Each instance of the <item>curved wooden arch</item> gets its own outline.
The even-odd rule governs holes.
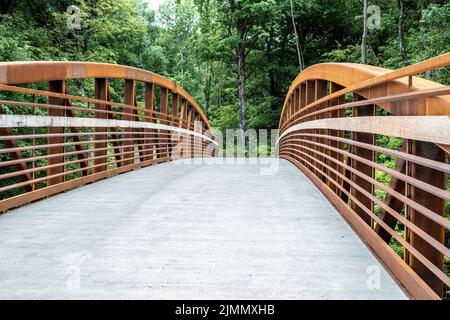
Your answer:
[[[367,99],[369,99],[406,92],[441,88],[443,85],[424,79],[414,76],[428,71],[446,66],[450,64],[450,52],[418,64],[394,71],[378,67],[348,63],[324,63],[311,66],[298,75],[291,85],[287,94],[282,111],[279,125],[282,129],[282,122],[286,109],[287,104],[295,89],[304,82],[314,80],[322,80],[332,82],[344,87],[344,89],[329,96],[325,99],[315,100],[315,105],[325,102],[329,99],[336,98],[344,94],[349,93],[356,92]],[[408,106],[406,102],[394,105],[388,103],[380,104],[384,109],[395,115],[448,115],[450,112],[450,96],[429,99],[415,106]]]
[[[94,78],[117,79],[126,79],[140,81],[146,83],[151,83],[159,87],[165,88],[179,95],[195,108],[195,109],[209,130],[211,127],[207,118],[203,111],[194,99],[182,88],[178,86],[175,82],[157,74],[152,72],[137,68],[120,65],[102,63],[86,62],[69,62],[63,61],[37,62],[32,61],[28,62],[0,62],[0,84],[15,85],[48,81],[67,80]]]

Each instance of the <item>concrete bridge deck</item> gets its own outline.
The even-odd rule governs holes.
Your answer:
[[[332,206],[307,178],[289,162],[279,159],[279,169],[273,175],[261,175],[262,164],[235,164],[191,165],[167,163],[146,168],[82,187],[18,209],[0,216],[0,298],[63,299],[110,299],[122,298],[159,299],[405,299],[406,295]],[[379,287],[366,286],[373,271],[380,270]],[[273,158],[269,163],[276,169],[278,159]]]

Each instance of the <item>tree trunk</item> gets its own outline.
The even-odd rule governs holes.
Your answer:
[[[236,51],[237,65],[238,95],[238,99],[240,119],[240,129],[245,137],[247,130],[247,122],[246,115],[247,111],[246,88],[245,62],[246,58],[245,53],[245,42],[244,44],[245,36],[245,28],[238,18],[237,25],[238,43]]]
[[[205,92],[204,90],[205,98],[205,112],[207,116],[210,103],[211,87],[211,78],[209,61],[206,62],[205,87]]]
[[[363,7],[364,22],[363,33],[361,49],[362,51],[362,56],[361,63],[363,64],[367,64],[367,51],[368,31],[368,0],[364,0],[364,9]]]
[[[246,61],[246,36],[248,29],[246,18],[237,17],[234,23],[236,27],[237,38],[236,53],[237,73],[238,95],[238,101],[240,121],[240,127],[241,135],[243,139],[242,144],[247,150],[248,144],[245,142],[248,141],[247,132],[247,121],[246,117],[247,111],[246,88],[245,59]],[[229,0],[230,7],[232,15],[235,14],[237,10],[237,4],[241,5],[240,3],[233,0]]]
[[[222,80],[221,76],[217,77],[219,78],[218,83],[218,101],[217,101],[219,109],[221,108],[222,104]]]
[[[397,4],[399,11],[399,19],[398,23],[399,37],[400,49],[400,53],[404,66],[408,66],[409,62],[407,53],[405,36],[404,27],[404,18],[405,14],[404,9],[404,5],[403,0],[397,0]]]
[[[298,34],[294,16],[294,11],[293,2],[294,1],[290,0],[291,12],[292,21],[295,35],[296,41],[296,46],[299,64],[299,68],[301,73],[303,71],[303,67],[304,65],[302,60],[302,56],[300,42]]]

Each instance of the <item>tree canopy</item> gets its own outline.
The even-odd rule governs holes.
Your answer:
[[[37,2],[33,0],[11,1],[2,2],[3,19],[0,25],[0,61],[37,60],[73,60],[115,63],[147,69],[177,81],[205,108],[213,125],[222,128],[276,128],[281,107],[289,85],[299,71],[299,53],[306,67],[321,62],[361,62],[361,39],[363,27],[363,0],[167,0],[156,12],[149,9],[148,2],[141,0],[45,0]],[[403,42],[410,64],[450,51],[450,3],[445,0],[379,0],[375,3],[380,7],[381,24],[379,29],[369,30],[366,61],[370,64],[390,68],[400,68],[405,62],[400,51],[399,16],[402,6]],[[74,4],[80,8],[80,29],[69,29],[66,21],[71,17],[66,8]],[[447,84],[449,71],[445,69],[427,76]]]

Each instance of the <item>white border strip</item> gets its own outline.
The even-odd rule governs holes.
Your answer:
[[[200,133],[182,128],[166,125],[154,123],[122,120],[89,118],[69,117],[44,116],[24,115],[8,115],[0,114],[0,127],[7,128],[22,127],[99,127],[132,128],[155,129],[165,130],[185,134],[196,136],[208,141],[218,146],[218,143],[209,137]]]
[[[354,117],[332,118],[323,119],[305,122],[292,126],[281,134],[276,143],[277,146],[280,140],[287,135],[295,131],[307,129],[326,129],[358,132],[378,134],[420,141],[425,141],[440,144],[450,144],[450,116],[371,116],[369,117]]]

